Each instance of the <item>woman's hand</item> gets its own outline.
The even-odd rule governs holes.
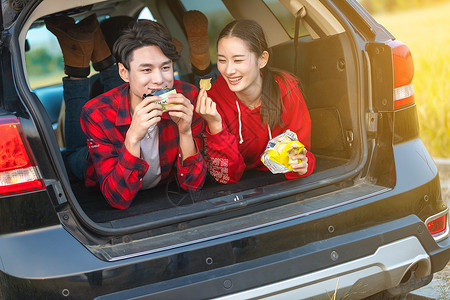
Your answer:
[[[292,156],[292,159],[295,160],[299,160],[302,162],[299,164],[291,164],[292,167],[294,172],[298,173],[300,175],[305,175],[308,169],[308,159],[306,155],[307,151],[306,148],[303,148],[303,149],[299,154]]]
[[[210,98],[207,95],[206,89],[202,88],[199,93],[195,110],[207,123],[209,130],[210,134],[216,134],[222,131],[222,119],[216,108],[216,103]]]

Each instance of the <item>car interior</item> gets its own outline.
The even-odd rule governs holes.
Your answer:
[[[180,59],[175,65],[176,78],[193,83],[193,77],[190,66],[187,40],[182,23],[183,12],[189,10],[200,10],[209,18],[211,60],[216,58],[215,41],[220,30],[233,19],[248,18],[256,20],[264,29],[271,48],[272,66],[294,73],[300,80],[312,121],[312,146],[310,150],[316,157],[316,169],[310,177],[287,181],[284,176],[258,171],[246,171],[240,182],[226,185],[220,184],[209,178],[203,189],[197,192],[187,192],[180,189],[176,182],[139,192],[131,207],[125,210],[111,208],[104,199],[99,189],[85,188],[83,182],[71,180],[72,190],[82,210],[92,221],[107,227],[125,227],[141,222],[148,222],[155,226],[188,220],[200,219],[207,223],[207,217],[225,218],[224,212],[239,214],[279,205],[281,200],[273,201],[276,195],[315,194],[311,191],[326,187],[330,190],[337,188],[332,185],[345,176],[352,180],[349,174],[361,163],[363,138],[357,128],[361,128],[360,117],[362,110],[358,87],[358,68],[352,43],[343,25],[320,1],[300,0],[302,7],[293,7],[288,0],[253,0],[249,1],[229,0],[198,1],[176,0],[165,1],[151,0],[108,1],[86,0],[81,5],[79,1],[62,1],[54,0],[52,5],[38,5],[23,26],[20,34],[25,72],[28,76],[29,89],[39,98],[46,110],[54,130],[57,130],[58,119],[63,101],[61,79],[64,75],[62,69],[62,57],[56,40],[45,27],[44,20],[50,16],[66,14],[80,20],[95,12],[100,19],[126,14],[135,18],[150,18],[162,23],[185,46]],[[45,71],[32,75],[33,57],[39,51],[46,51],[59,56],[59,73],[48,78],[42,75]],[[287,202],[300,198],[285,198]],[[47,48],[41,43],[44,36]]]

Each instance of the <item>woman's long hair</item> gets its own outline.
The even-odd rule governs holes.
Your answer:
[[[260,113],[264,125],[268,125],[272,129],[278,124],[283,125],[281,114],[284,108],[281,98],[279,85],[274,76],[284,79],[281,73],[270,68],[269,65],[271,55],[268,47],[263,29],[258,23],[252,20],[244,19],[239,19],[230,23],[220,32],[217,43],[224,37],[236,37],[241,39],[247,44],[250,51],[256,54],[258,58],[266,51],[269,53],[269,61],[264,68],[261,69],[263,81],[262,84],[262,89]]]

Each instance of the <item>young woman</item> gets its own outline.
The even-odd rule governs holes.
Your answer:
[[[311,135],[311,126],[309,113],[295,77],[285,72],[272,70],[268,65],[269,59],[269,51],[263,30],[254,20],[235,20],[226,26],[219,35],[217,44],[218,50],[218,56],[217,67],[221,74],[207,93],[203,88],[199,95],[195,111],[207,121],[206,138],[206,148],[209,171],[218,182],[225,183],[231,183],[239,181],[245,169],[267,170],[260,159],[270,139],[288,130],[295,132],[300,142],[305,145],[305,149],[292,159],[301,159],[301,164],[292,164],[293,171],[285,174],[288,179],[292,179],[311,175],[315,165],[315,159],[312,153],[306,150],[310,148]]]

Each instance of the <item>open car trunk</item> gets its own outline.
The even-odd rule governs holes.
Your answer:
[[[344,174],[356,165],[350,162],[357,159],[361,149],[355,139],[354,128],[358,114],[354,107],[352,116],[349,100],[348,75],[344,65],[338,70],[335,62],[344,61],[343,36],[336,36],[328,39],[316,41],[306,37],[301,40],[299,46],[299,70],[297,74],[302,83],[312,122],[312,151],[316,157],[316,168],[312,177],[295,180],[289,183],[289,189],[294,184],[299,192],[305,191],[304,186],[316,187],[318,182],[337,174]],[[98,189],[87,189],[82,182],[76,181],[71,184],[74,193],[84,211],[94,222],[127,225],[126,219],[141,215],[149,215],[145,218],[156,223],[170,223],[177,219],[184,220],[192,218],[191,213],[196,217],[220,213],[251,204],[256,205],[267,201],[269,190],[276,195],[286,189],[286,178],[281,174],[274,175],[270,172],[248,170],[238,183],[225,185],[215,182],[213,178],[209,177],[202,190],[197,192],[187,192],[178,187],[176,182],[166,185],[158,186],[152,189],[140,191],[129,209],[118,210],[109,206]],[[288,65],[283,65],[283,61],[276,58],[293,56],[293,42],[273,47],[274,66],[293,72]]]
[[[125,210],[119,210],[111,207],[104,199],[99,189],[95,188],[85,188],[83,182],[77,181],[72,183],[72,188],[77,199],[84,212],[95,222],[107,226],[125,226],[129,224],[133,224],[137,221],[128,219],[139,216],[156,224],[164,224],[188,220],[195,217],[211,215],[237,209],[249,205],[255,205],[276,199],[277,190],[283,190],[283,183],[287,181],[283,175],[260,171],[250,170],[245,172],[241,180],[237,183],[225,185],[216,182],[210,177],[201,191],[195,192],[188,192],[179,188],[176,182],[157,186],[157,187],[139,192],[130,207]],[[339,167],[345,163],[345,159],[324,157],[319,157],[315,172]],[[305,180],[302,182],[313,184],[314,180]]]
[[[357,99],[349,97],[349,79],[353,77],[345,64],[348,56],[344,51],[344,44],[349,42],[343,34],[320,40],[313,40],[308,36],[301,38],[298,46],[299,64],[297,75],[302,83],[302,87],[309,110],[312,124],[312,151],[316,157],[316,168],[312,177],[295,180],[289,183],[289,189],[294,185],[299,192],[306,191],[305,186],[317,188],[324,179],[332,180],[331,175],[345,174],[356,167],[355,161],[361,154],[360,141],[356,140],[356,134],[354,128],[358,123]],[[245,172],[240,182],[226,185],[217,183],[210,176],[200,192],[186,192],[179,188],[176,182],[139,192],[131,207],[122,211],[110,207],[103,198],[99,190],[86,189],[81,182],[72,183],[72,188],[83,210],[93,221],[101,223],[126,224],[127,222],[117,220],[148,214],[148,220],[170,223],[176,219],[183,220],[190,219],[192,213],[195,217],[221,213],[251,204],[256,205],[267,201],[269,190],[276,195],[286,189],[286,178],[281,174],[251,170]],[[274,66],[294,73],[291,62],[283,58],[294,56],[293,41],[273,47]],[[245,200],[245,205],[240,201]]]
[[[57,209],[60,215],[74,215],[75,219],[65,223],[65,227],[87,244],[93,246],[117,239],[125,234],[136,234],[135,239],[146,238],[163,233],[174,234],[186,228],[199,228],[223,221],[217,232],[212,235],[189,236],[188,240],[227,233],[253,226],[263,226],[264,219],[255,218],[259,214],[268,214],[271,209],[282,208],[287,215],[278,214],[278,221],[289,216],[288,206],[301,203],[301,209],[304,214],[316,212],[384,191],[387,187],[373,179],[370,184],[361,180],[371,169],[365,166],[373,149],[367,150],[364,113],[366,103],[364,92],[365,75],[362,71],[363,56],[355,50],[355,35],[351,28],[344,27],[325,5],[318,1],[300,1],[304,15],[300,24],[301,28],[297,46],[286,30],[283,35],[288,38],[280,40],[277,28],[285,31],[264,1],[245,1],[246,5],[255,5],[255,10],[239,10],[242,1],[223,1],[233,18],[253,18],[260,22],[266,33],[272,49],[272,66],[294,73],[300,80],[312,121],[312,146],[310,150],[316,157],[316,168],[311,176],[287,181],[283,175],[259,171],[247,171],[238,183],[225,185],[215,182],[212,177],[208,178],[202,190],[195,192],[187,192],[179,188],[176,182],[139,192],[129,209],[119,210],[110,207],[98,188],[84,188],[84,182],[64,180],[67,174],[59,174],[68,202],[60,201]],[[95,11],[99,17],[124,13],[135,16],[144,6],[141,1],[108,1],[80,8],[73,1],[61,6],[67,14],[81,18]],[[185,37],[180,38],[181,27],[182,3],[177,1],[150,1],[148,5],[154,17],[165,25],[176,37],[185,42]],[[29,27],[42,27],[44,17],[57,13],[50,6],[38,7],[34,24],[25,24]],[[181,79],[188,80],[192,77],[186,53],[176,65]],[[239,228],[227,229],[226,221],[239,217]],[[45,105],[45,89],[39,88],[37,94]],[[78,222],[88,227],[85,232],[79,231]],[[108,259],[117,256],[115,250],[104,257]],[[95,231],[97,239],[85,238]],[[278,22],[275,28],[270,22]],[[138,233],[147,232],[142,237]],[[290,19],[296,20],[291,13]]]

